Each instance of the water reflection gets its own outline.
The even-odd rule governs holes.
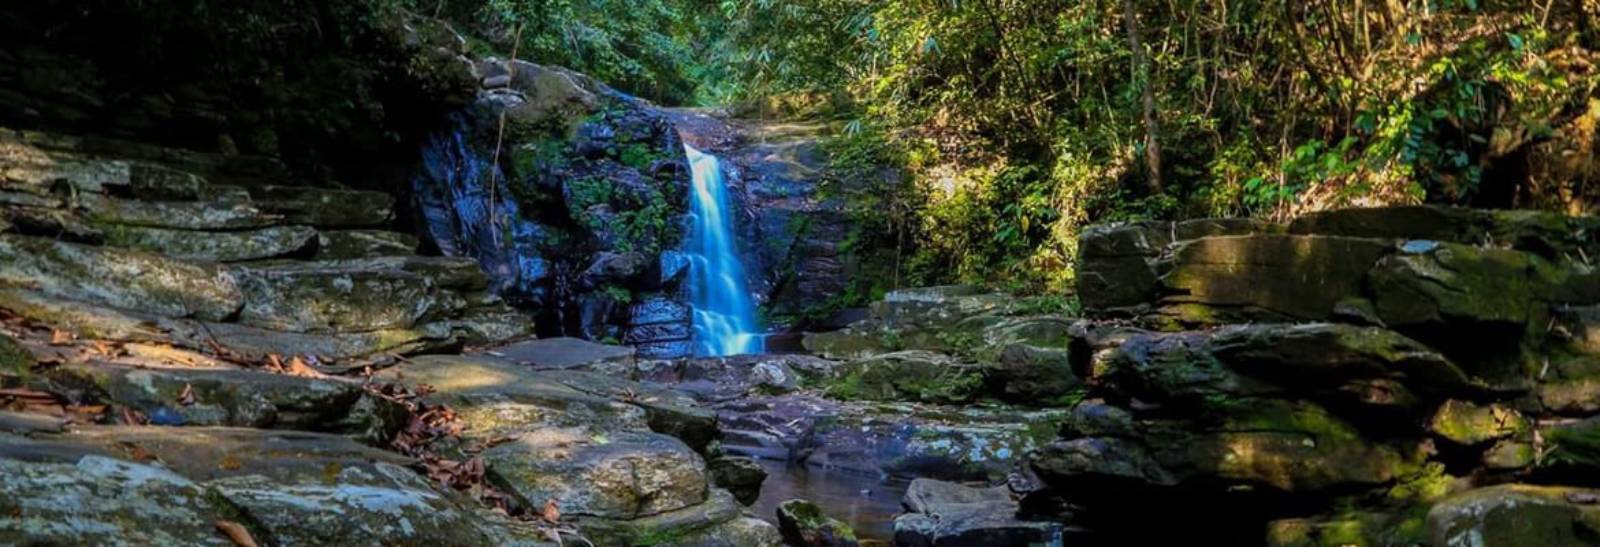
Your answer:
[[[760,459],[760,463],[769,474],[762,486],[761,495],[752,509],[762,518],[775,523],[777,506],[788,499],[802,498],[814,502],[829,516],[840,520],[852,526],[863,545],[889,545],[893,535],[893,519],[901,510],[900,500],[909,483],[906,481],[868,477],[855,473],[803,465],[788,465],[783,461]]]

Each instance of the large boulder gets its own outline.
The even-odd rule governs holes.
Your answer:
[[[685,444],[674,438],[652,433],[634,432],[598,433],[582,428],[544,428],[515,435],[508,441],[485,450],[481,455],[494,474],[514,494],[527,500],[554,500],[563,513],[615,519],[633,519],[691,507],[706,502],[709,483],[703,460]]]
[[[1254,235],[1203,238],[1176,245],[1162,279],[1161,313],[1182,324],[1218,324],[1234,320],[1263,319],[1319,320],[1329,318],[1342,300],[1359,294],[1367,271],[1390,250],[1390,244],[1380,240],[1324,236]]]
[[[1585,489],[1562,487],[1510,484],[1473,490],[1449,498],[1435,505],[1427,514],[1428,541],[1432,545],[1446,547],[1506,547],[1530,545],[1555,546],[1593,545],[1600,536],[1600,507],[1594,504],[1595,492]]]
[[[238,269],[245,300],[238,320],[245,325],[291,332],[361,332],[412,327],[428,315],[442,315],[440,308],[450,305],[437,291],[435,279],[412,272],[373,264],[340,261],[334,262],[288,263],[269,266],[254,266]]]

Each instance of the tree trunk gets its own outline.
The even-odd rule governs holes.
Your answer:
[[[1161,162],[1161,154],[1158,137],[1159,127],[1156,116],[1156,103],[1147,53],[1142,46],[1137,18],[1137,13],[1132,0],[1122,0],[1127,35],[1133,58],[1135,83],[1141,86],[1143,123],[1145,127],[1144,154],[1149,188],[1152,195],[1161,193],[1163,189]]]

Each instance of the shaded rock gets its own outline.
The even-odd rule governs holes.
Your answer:
[[[1426,532],[1423,515],[1409,511],[1401,514],[1394,514],[1375,512],[1350,512],[1326,517],[1278,519],[1268,523],[1266,544],[1271,547],[1315,547],[1341,545],[1420,545],[1426,543]]]
[[[802,339],[802,345],[806,351],[830,359],[851,359],[868,357],[893,350],[880,333],[860,331],[850,328],[819,333],[809,333]]]
[[[978,315],[1002,310],[1016,299],[1007,294],[987,292],[977,286],[955,285],[896,290],[888,292],[882,300],[871,304],[872,314],[886,325],[893,328],[950,326],[964,319]]]
[[[1389,330],[1336,324],[1315,323],[1290,325],[1245,325],[1225,327],[1214,334],[1211,344],[1215,355],[1232,368],[1280,383],[1313,388],[1317,385],[1359,378],[1399,377],[1412,382],[1420,389],[1438,393],[1458,393],[1472,388],[1470,381],[1450,360],[1419,343]]]
[[[289,223],[331,228],[357,228],[381,226],[391,221],[394,202],[394,196],[381,192],[286,186],[263,186],[249,188],[252,199],[262,210],[283,216]]]
[[[9,224],[0,231],[4,232],[41,237],[76,243],[101,244],[105,239],[105,235],[100,228],[96,227],[70,211],[37,207],[14,207],[0,209],[0,221]]]
[[[1473,490],[1451,497],[1434,505],[1427,515],[1428,540],[1431,545],[1453,547],[1481,546],[1490,547],[1534,545],[1555,546],[1593,545],[1600,536],[1600,505],[1575,503],[1570,500],[1594,496],[1593,491],[1564,487],[1511,484]]]
[[[1547,258],[1555,258],[1587,248],[1591,251],[1595,242],[1584,240],[1583,219],[1552,212],[1534,211],[1495,211],[1436,206],[1401,206],[1380,208],[1345,209],[1313,213],[1302,216],[1291,223],[1290,232],[1298,234],[1315,234],[1398,239],[1423,239],[1475,245],[1490,241],[1506,243],[1518,250],[1532,252]]]
[[[859,545],[854,532],[849,525],[825,515],[820,507],[808,501],[795,499],[782,502],[777,511],[779,529],[786,544],[801,547],[853,547]]]
[[[778,527],[766,521],[750,517],[739,517],[705,530],[687,534],[664,545],[684,547],[778,547],[784,544]]]
[[[1265,319],[1317,320],[1327,318],[1341,300],[1360,293],[1366,272],[1391,249],[1387,241],[1323,236],[1256,235],[1203,238],[1176,245],[1166,271],[1161,278],[1165,295],[1160,300],[1161,313],[1183,324],[1217,324],[1234,320]]]
[[[759,496],[761,485],[768,474],[754,459],[742,457],[722,456],[708,460],[708,468],[713,485],[729,490],[742,504],[749,505],[754,503]]]
[[[1379,315],[1388,324],[1399,327],[1449,321],[1524,324],[1542,314],[1545,303],[1554,291],[1552,266],[1529,254],[1508,250],[1483,248],[1452,244],[1440,244],[1423,252],[1410,252],[1386,258],[1373,271],[1372,285]]]
[[[184,230],[109,225],[103,230],[105,244],[144,250],[175,258],[207,262],[231,262],[308,255],[316,248],[316,231],[308,227],[290,226],[223,232],[200,232]]]
[[[1256,219],[1203,219],[1176,223],[1151,221],[1122,224],[1099,225],[1086,228],[1080,236],[1080,262],[1078,266],[1078,296],[1085,309],[1100,312],[1142,307],[1154,301],[1161,293],[1157,260],[1173,243],[1202,237],[1240,235],[1277,232],[1282,228]]]
[[[416,238],[399,232],[383,230],[357,230],[324,230],[318,232],[319,243],[316,258],[321,260],[371,258],[385,256],[401,256],[415,254],[419,244]]]
[[[1071,406],[1083,393],[1084,385],[1072,371],[1069,353],[1067,349],[1045,348],[1024,344],[1008,344],[1001,349],[996,365],[988,369],[987,381],[992,385],[989,390],[1005,401],[1034,406]]]
[[[219,200],[207,202],[166,202],[127,200],[90,195],[85,195],[78,198],[88,220],[103,224],[189,230],[234,230],[266,227],[279,223],[282,218],[262,212],[250,203],[227,200]]]
[[[1129,437],[1087,437],[1057,442],[1044,448],[1033,466],[1047,481],[1069,490],[1075,485],[1135,484],[1153,486],[1173,486],[1194,480],[1272,488],[1284,492],[1310,492],[1357,486],[1376,486],[1392,480],[1403,466],[1398,449],[1365,440],[1354,426],[1332,415],[1318,405],[1293,401],[1264,400],[1220,404],[1205,413],[1227,412],[1221,417],[1193,422],[1165,420],[1139,421]],[[1107,428],[1115,435],[1130,433],[1119,428]]]
[[[126,309],[138,309],[153,314],[171,317],[188,317],[216,321],[231,317],[243,305],[243,294],[233,276],[216,267],[188,263],[141,252],[99,248],[18,236],[0,236],[0,282],[27,287],[47,295]]]
[[[600,344],[576,338],[562,338],[531,340],[497,348],[492,351],[504,359],[539,370],[566,369],[585,367],[606,371],[610,366],[629,367],[633,364],[635,350],[629,347]]]
[[[163,200],[182,200],[191,201],[201,199],[208,185],[205,179],[195,174],[154,164],[141,162],[132,164],[129,172],[130,194],[139,199],[156,201]]]
[[[38,433],[58,433],[63,431],[70,422],[66,418],[46,414],[6,411],[0,411],[0,433],[7,433],[24,435]]]
[[[911,483],[903,499],[908,513],[895,519],[895,544],[903,546],[950,547],[964,546],[983,547],[1017,547],[1055,544],[1061,542],[1061,526],[1056,523],[1023,521],[1016,518],[1017,504],[1011,497],[1010,491],[1005,486],[983,489],[919,478]]]
[[[755,541],[747,545],[777,547],[773,540],[778,531],[770,524],[754,525],[741,516],[741,507],[730,493],[714,488],[704,502],[690,507],[635,519],[624,520],[588,517],[580,517],[575,522],[584,535],[597,545],[642,545],[728,547],[747,544],[729,542],[738,537],[747,537]]]
[[[101,402],[139,411],[158,425],[220,425],[265,428],[328,430],[340,429],[351,416],[364,392],[358,384],[339,381],[311,379],[258,371],[218,369],[143,369],[99,363],[65,365],[50,372],[50,382],[67,393],[79,393],[80,400]],[[193,396],[188,405],[181,395],[187,391]],[[377,421],[379,416],[369,416],[358,420]]]

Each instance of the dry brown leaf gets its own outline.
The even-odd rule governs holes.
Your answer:
[[[59,346],[70,345],[73,341],[75,337],[72,333],[64,330],[56,329],[52,329],[50,344],[52,345]]]
[[[247,529],[242,525],[236,522],[225,520],[217,520],[214,524],[217,529],[238,547],[257,547],[257,544]]]
[[[541,512],[541,517],[547,522],[554,524],[559,522],[561,515],[556,500],[552,498],[547,500]]]
[[[284,371],[288,375],[300,377],[310,377],[314,378],[323,376],[322,374],[310,366],[300,356],[295,356],[290,359]]]

